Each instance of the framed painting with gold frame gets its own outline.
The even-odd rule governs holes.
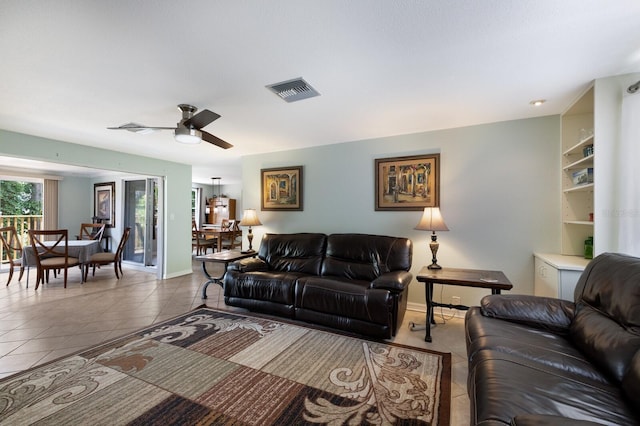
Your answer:
[[[302,166],[294,166],[279,168],[261,169],[261,210],[286,211],[303,211]]]
[[[375,159],[375,211],[414,211],[422,210],[426,207],[434,207],[439,206],[440,194],[440,154],[430,154],[412,156]]]

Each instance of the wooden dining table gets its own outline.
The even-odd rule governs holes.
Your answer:
[[[80,264],[83,265],[89,262],[90,259],[93,254],[103,251],[100,241],[96,240],[70,240],[68,243],[68,257],[78,258]],[[34,249],[31,245],[23,246],[22,257],[22,263],[27,269],[27,286],[28,284],[30,267],[37,266],[37,261],[35,257]],[[44,245],[51,245],[55,243],[55,241],[45,242]]]
[[[102,250],[100,242],[96,240],[70,240],[68,243],[68,257],[79,258],[79,263],[84,264],[88,262],[93,254],[103,251]],[[37,265],[34,251],[32,245],[23,246],[22,260],[24,266],[35,266]],[[45,242],[45,245],[51,245],[56,242],[52,241],[50,242]]]
[[[218,252],[222,251],[222,242],[223,238],[231,238],[242,237],[242,231],[240,230],[233,231],[228,229],[224,229],[219,227],[203,227],[199,232],[207,238],[217,238],[217,250]]]

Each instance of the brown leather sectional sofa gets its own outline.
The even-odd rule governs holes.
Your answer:
[[[406,308],[408,287],[411,281],[412,241],[406,238],[360,234],[340,234],[300,233],[296,234],[264,234],[257,256],[230,264],[224,279],[225,304],[282,316],[383,339],[392,337],[402,322]]]
[[[573,302],[556,299],[519,295],[494,295],[483,298],[481,306],[470,309],[466,316],[466,333],[469,371],[468,390],[471,402],[471,425],[585,425],[589,424],[628,425],[640,424],[640,259],[611,253],[600,255],[590,262],[577,283]]]

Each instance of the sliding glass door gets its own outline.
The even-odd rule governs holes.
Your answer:
[[[124,226],[132,228],[130,239],[125,248],[123,256],[124,260],[140,264],[147,267],[155,267],[157,263],[158,217],[158,178],[148,178],[146,179],[124,181]]]

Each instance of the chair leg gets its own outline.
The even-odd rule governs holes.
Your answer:
[[[114,268],[115,274],[118,280],[119,279],[120,279],[118,268],[118,262],[116,261],[114,261]]]
[[[9,268],[8,279],[6,285],[7,287],[11,281],[13,273],[13,267],[11,267]]]
[[[41,276],[42,272],[38,269],[37,268],[36,275],[36,281],[35,290],[37,290],[39,286],[41,278]]]
[[[22,278],[25,270],[25,268],[22,264],[20,268],[20,273],[18,279],[18,281],[21,281]]]

